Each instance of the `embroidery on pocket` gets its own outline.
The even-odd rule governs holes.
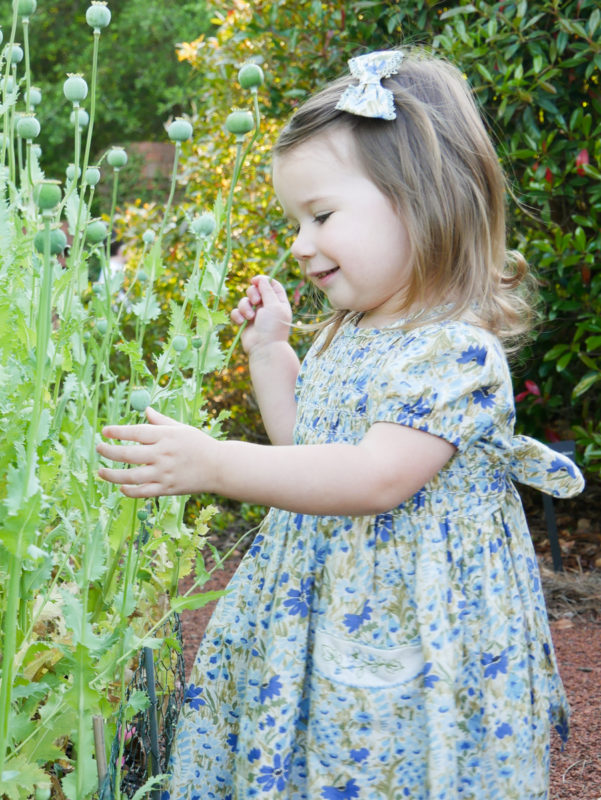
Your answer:
[[[409,681],[417,677],[424,667],[424,661],[420,645],[409,645],[393,648],[379,648],[340,638],[321,629],[316,631],[314,647],[314,664],[317,671],[330,680],[353,686],[369,688],[384,688]]]

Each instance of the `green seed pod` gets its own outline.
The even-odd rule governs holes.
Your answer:
[[[140,521],[145,521],[148,517],[148,513],[145,509],[141,509],[137,511],[137,516]]]
[[[112,147],[107,156],[107,161],[109,165],[116,169],[119,169],[127,164],[128,158],[126,151],[121,147]]]
[[[63,253],[67,245],[67,238],[63,230],[59,228],[55,228],[50,230],[50,253],[53,255],[59,255]],[[44,242],[45,240],[44,231],[39,231],[35,234],[34,241],[34,246],[37,252],[44,254]]]
[[[34,796],[35,800],[50,800],[51,794],[51,788],[47,784],[43,786],[38,786],[35,790],[35,794]]]
[[[95,166],[88,166],[84,174],[84,180],[87,185],[92,186],[96,186],[99,181],[101,176],[100,169]]]
[[[96,328],[99,334],[104,336],[108,329],[108,322],[104,317],[96,321]]]
[[[260,66],[254,63],[247,63],[241,67],[238,73],[238,80],[242,88],[256,91],[257,87],[261,86],[264,81],[264,75]]]
[[[63,92],[67,100],[75,104],[80,102],[86,98],[88,93],[88,85],[84,78],[79,74],[69,74],[63,85]]]
[[[38,183],[34,191],[34,198],[37,205],[40,210],[44,211],[53,209],[60,201],[61,197],[61,189],[58,181],[45,180]]]
[[[150,245],[155,241],[156,236],[155,232],[151,229],[147,229],[142,235],[142,239],[145,244]]]
[[[186,336],[182,335],[177,335],[173,337],[172,343],[173,349],[177,352],[182,352],[186,349],[188,344],[188,340]]]
[[[151,398],[150,393],[145,389],[141,388],[132,391],[130,397],[130,406],[136,411],[143,412],[151,402]]]
[[[197,350],[201,348],[203,343],[203,341],[201,337],[194,337],[192,340],[192,344],[193,348]]]
[[[70,182],[71,181],[76,180],[81,174],[81,170],[79,167],[77,170],[77,177],[76,174],[75,164],[69,164],[66,170],[66,176]]]
[[[94,220],[88,224],[86,231],[86,241],[92,245],[100,243],[105,240],[108,234],[108,225],[102,220]]]
[[[137,280],[141,283],[146,283],[148,280],[148,275],[142,270],[140,270],[137,274]]]
[[[40,158],[42,153],[42,149],[40,145],[38,144],[33,144],[31,148],[31,153],[38,159]]]
[[[91,5],[86,12],[86,21],[89,26],[95,29],[99,29],[107,27],[109,25],[111,18],[111,13],[105,2],[98,2],[97,0],[93,0]]]
[[[191,138],[193,131],[192,125],[188,121],[181,118],[177,118],[172,122],[171,122],[167,129],[168,136],[172,141],[181,142],[186,141]]]
[[[80,130],[86,128],[89,122],[89,116],[86,110],[82,108],[78,108],[77,111],[73,110],[70,115],[70,124],[75,125],[76,118]]]
[[[16,129],[19,136],[24,139],[30,140],[36,138],[39,134],[41,129],[40,124],[36,117],[31,115],[23,115],[17,122]]]
[[[239,110],[235,110],[228,115],[225,123],[225,127],[227,131],[238,136],[242,136],[250,132],[254,127],[254,122],[252,113],[249,111]]]
[[[15,43],[12,46],[10,50],[10,60],[11,64],[18,64],[23,60],[24,56],[24,52],[20,45]]]
[[[2,43],[3,39],[3,33],[0,27],[0,44]]]
[[[6,90],[8,94],[11,94],[16,91],[17,87],[15,80],[12,75],[9,75],[7,79],[6,80]]]
[[[37,87],[31,86],[29,92],[29,102],[32,107],[38,106],[42,99],[42,95],[41,90]]]
[[[193,235],[199,238],[202,237],[208,237],[215,231],[216,225],[215,216],[210,212],[205,212],[200,215],[195,217],[190,224],[190,229]]]
[[[28,17],[36,11],[37,5],[37,0],[17,0],[17,10],[19,15],[24,17]]]

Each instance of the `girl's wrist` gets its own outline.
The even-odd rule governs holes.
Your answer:
[[[276,351],[285,349],[286,350],[292,349],[287,339],[279,339],[268,342],[257,343],[248,353],[249,364],[252,362],[257,363],[271,359]]]

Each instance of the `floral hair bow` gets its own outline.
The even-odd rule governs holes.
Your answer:
[[[392,92],[381,85],[381,80],[397,73],[403,59],[403,53],[399,51],[377,51],[349,59],[349,64],[351,75],[359,80],[359,84],[346,87],[335,108],[360,116],[392,120],[396,118],[396,113],[394,107],[394,100]]]

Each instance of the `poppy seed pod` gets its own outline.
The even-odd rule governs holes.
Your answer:
[[[86,110],[82,108],[78,108],[78,109],[71,112],[70,117],[70,121],[72,125],[75,125],[76,118],[80,130],[88,126],[89,120],[89,116]]]
[[[23,60],[24,56],[24,52],[22,48],[21,48],[19,44],[14,43],[10,50],[10,56],[9,56],[11,64],[18,64]]]
[[[53,255],[59,255],[64,251],[67,245],[67,238],[63,230],[59,228],[55,228],[50,231],[50,253]],[[39,231],[35,234],[34,241],[34,246],[37,252],[42,253],[44,252],[45,240],[45,231]]]
[[[242,136],[250,132],[254,127],[254,122],[252,113],[250,111],[236,110],[231,112],[226,119],[225,126],[227,131],[238,136]]]
[[[38,106],[42,99],[42,95],[41,90],[37,87],[32,86],[29,90],[29,102],[31,106]]]
[[[260,66],[254,63],[247,63],[241,67],[238,73],[238,80],[242,88],[257,91],[255,90],[264,83],[264,75]]]
[[[111,18],[111,13],[105,2],[98,2],[94,0],[86,12],[86,21],[88,25],[96,30],[107,27],[109,25]]]
[[[71,101],[73,103],[79,103],[87,97],[88,91],[88,85],[84,78],[78,74],[70,74],[64,83],[63,88],[63,92],[67,100]]]
[[[46,211],[52,210],[60,201],[61,197],[61,188],[59,182],[48,180],[37,184],[34,191],[34,198],[39,210]]]
[[[210,212],[205,212],[200,215],[195,217],[190,224],[190,229],[193,235],[199,238],[210,236],[214,231],[216,227],[216,223],[215,216]]]
[[[181,118],[177,118],[168,126],[167,131],[169,137],[172,141],[181,142],[189,140],[191,138],[193,131],[192,125],[188,121]]]
[[[115,169],[119,169],[127,164],[128,158],[126,151],[120,147],[112,147],[107,156],[107,163]]]
[[[135,411],[142,412],[150,405],[151,399],[150,393],[146,389],[140,388],[132,391],[130,397],[130,405]]]
[[[17,10],[19,15],[23,17],[28,17],[36,11],[37,5],[37,0],[17,0]]]
[[[108,226],[103,220],[94,220],[88,224],[86,231],[86,241],[92,244],[97,244],[105,240],[108,234]]]
[[[40,124],[36,117],[31,115],[22,115],[17,122],[16,127],[17,134],[22,138],[29,140],[36,138],[39,134],[41,129]]]
[[[188,340],[186,336],[180,334],[175,336],[172,341],[173,349],[177,352],[182,352],[186,349],[188,344]]]
[[[88,166],[84,174],[84,180],[87,185],[92,186],[96,186],[99,181],[101,176],[100,169],[94,166]]]

